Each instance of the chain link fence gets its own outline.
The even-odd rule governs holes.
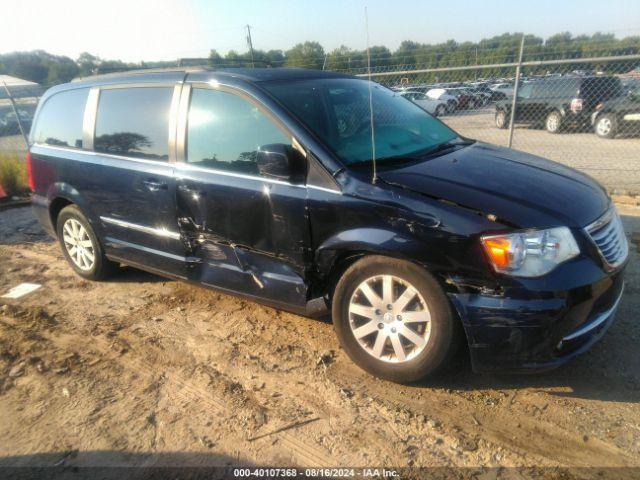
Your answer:
[[[640,55],[619,56],[479,65],[453,66],[431,69],[371,71],[372,80],[387,86],[421,106],[463,135],[478,140],[513,148],[551,159],[582,171],[595,178],[613,193],[640,194]],[[16,162],[22,162],[27,148],[26,140],[39,98],[48,87],[35,84],[18,85],[6,83],[0,80],[0,189],[13,190],[12,185],[7,186],[7,177],[15,176]],[[365,77],[369,75],[361,70],[350,72]]]
[[[0,74],[0,199],[25,193],[27,186],[27,181],[24,161],[27,145],[27,139],[35,111],[40,97],[46,88],[30,82],[17,82],[12,78],[6,78]]]
[[[523,62],[397,71],[371,71],[372,80],[385,85],[423,107],[464,136],[494,144],[510,147],[559,162],[579,170],[595,178],[613,193],[640,194],[640,55]],[[357,75],[367,77],[366,72]]]

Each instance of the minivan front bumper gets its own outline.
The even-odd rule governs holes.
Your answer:
[[[602,337],[613,321],[624,289],[623,268],[612,274],[605,275],[596,283],[558,292],[549,292],[545,295],[533,295],[529,298],[517,298],[523,294],[493,296],[484,294],[460,293],[449,293],[450,298],[462,321],[467,336],[473,368],[479,372],[504,371],[515,372],[530,372],[551,369],[570,361],[587,350]]]

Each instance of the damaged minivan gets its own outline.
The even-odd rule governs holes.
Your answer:
[[[50,233],[56,236],[71,267],[84,279],[103,279],[123,264],[241,296],[314,318],[331,315],[341,345],[354,362],[372,374],[399,382],[414,381],[442,370],[460,345],[467,345],[474,370],[534,371],[558,366],[588,349],[610,326],[622,294],[628,246],[619,216],[604,189],[587,175],[535,156],[465,138],[401,95],[367,80],[329,71],[266,69],[141,71],[93,77],[50,88],[41,99],[32,129],[27,159],[35,213]]]

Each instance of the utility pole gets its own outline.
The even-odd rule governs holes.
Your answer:
[[[254,60],[254,56],[252,42],[250,27],[250,25],[246,25],[247,31],[247,43],[250,51],[251,61],[252,68],[255,68]]]

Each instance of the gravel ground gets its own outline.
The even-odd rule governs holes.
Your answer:
[[[65,263],[57,245],[42,234],[27,207],[0,212],[0,293],[22,282],[37,282],[43,287],[19,300],[0,302],[0,469],[12,466],[136,466],[148,469],[159,466],[195,466],[232,464],[316,466],[465,467],[472,470],[447,470],[459,475],[498,478],[480,475],[479,467],[526,467],[527,475],[550,479],[548,467],[585,467],[578,477],[637,478],[640,466],[640,360],[637,346],[640,339],[640,270],[638,247],[633,245],[625,292],[616,321],[602,341],[577,361],[558,370],[534,376],[473,375],[463,354],[441,380],[404,387],[368,376],[353,365],[339,347],[330,324],[271,309],[255,303],[125,268],[111,281],[98,283],[81,280]],[[640,232],[640,209],[620,208],[627,233]]]

